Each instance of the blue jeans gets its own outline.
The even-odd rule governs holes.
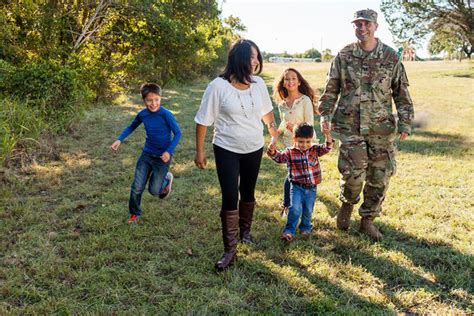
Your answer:
[[[150,179],[148,189],[150,193],[155,196],[159,195],[168,183],[166,176],[171,163],[172,158],[166,163],[158,156],[152,155],[143,151],[137,162],[135,172],[134,179],[131,188],[129,203],[129,213],[135,215],[141,215],[142,211],[140,207],[142,194],[145,189],[147,181]]]
[[[300,232],[308,232],[312,230],[313,226],[311,222],[314,205],[316,200],[317,190],[317,186],[306,188],[293,183],[290,183],[290,205],[289,212],[286,225],[283,233],[290,233],[295,236],[298,223],[301,217],[301,222],[299,226]]]
[[[289,207],[290,205],[290,182],[287,175],[286,179],[285,177],[284,186],[284,193],[283,206],[285,207]]]

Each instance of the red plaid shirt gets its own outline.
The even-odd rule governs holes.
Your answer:
[[[333,148],[333,142],[327,142],[323,145],[315,144],[305,151],[302,151],[294,147],[288,148],[282,151],[277,151],[273,154],[268,153],[271,159],[278,163],[286,163],[288,168],[289,178],[290,181],[305,186],[317,185],[322,181],[320,164],[318,157],[325,155]]]

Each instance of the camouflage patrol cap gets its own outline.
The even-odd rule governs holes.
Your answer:
[[[350,22],[354,22],[358,20],[364,20],[372,22],[377,23],[377,13],[373,10],[369,9],[365,9],[363,10],[355,11],[353,20]]]

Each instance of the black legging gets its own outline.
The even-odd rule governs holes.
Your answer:
[[[237,210],[238,206],[239,194],[242,202],[255,202],[254,193],[262,157],[263,147],[257,151],[245,154],[235,153],[214,145],[214,152],[217,172],[221,188],[222,196],[222,211]]]

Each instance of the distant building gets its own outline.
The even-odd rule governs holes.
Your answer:
[[[271,57],[269,58],[269,62],[276,63],[282,63],[301,62],[316,62],[316,59],[312,58],[302,58],[286,57],[282,57],[274,56],[276,57]]]

